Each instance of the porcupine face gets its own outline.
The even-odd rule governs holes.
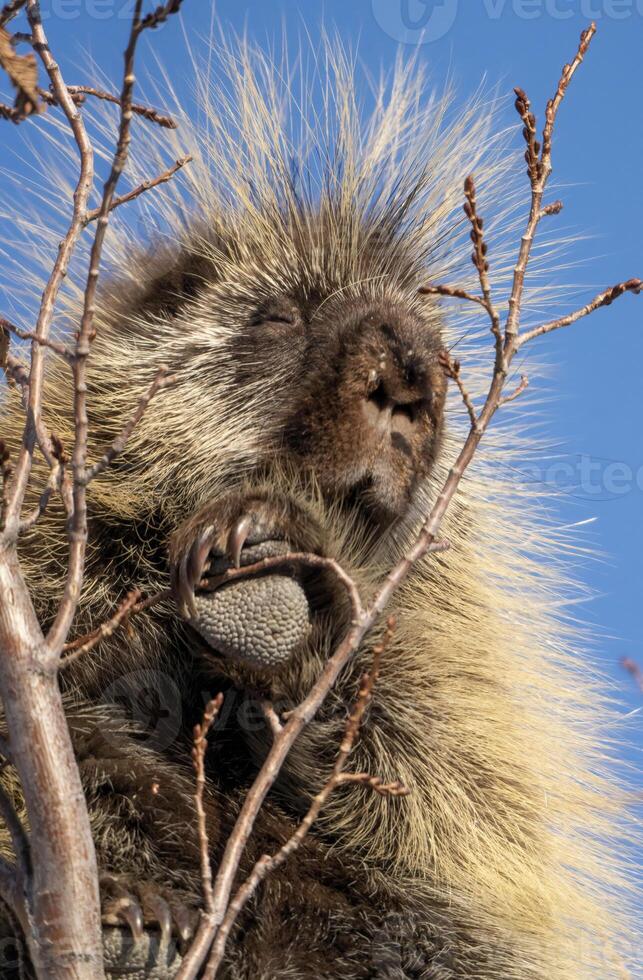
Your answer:
[[[260,420],[275,463],[282,468],[309,476],[335,511],[347,508],[380,537],[408,508],[418,483],[428,474],[439,449],[446,385],[439,358],[442,343],[434,322],[424,320],[416,304],[403,301],[403,289],[369,291],[312,288],[309,280],[305,289],[292,288],[247,304],[247,311],[231,339],[236,390],[263,392],[265,409]],[[262,493],[235,494],[208,504],[179,530],[172,545],[175,579],[184,614],[217,651],[260,668],[285,663],[309,633],[309,592],[300,580],[276,572],[265,577],[236,581],[209,592],[198,590],[204,562],[216,576],[234,564],[243,565],[288,551],[323,551],[323,529],[283,492],[273,496]]]
[[[293,383],[283,421],[282,452],[298,466],[310,471],[326,496],[340,500],[346,498],[364,510],[368,517],[384,527],[405,512],[418,481],[427,474],[436,454],[440,436],[445,389],[444,376],[438,362],[439,338],[413,313],[392,300],[340,299],[303,304],[287,297],[279,297],[262,305],[245,328],[238,347],[239,369],[245,383],[266,384],[261,376],[262,352],[270,352],[269,361],[286,362]]]

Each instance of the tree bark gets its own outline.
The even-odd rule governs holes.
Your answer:
[[[18,867],[18,885],[24,901],[23,916],[30,956],[38,976],[52,980],[99,980],[104,977],[96,861],[84,796],[64,714],[57,674],[57,659],[48,651],[19,566],[15,545],[0,545],[0,654],[3,668],[0,672],[0,693],[5,709],[11,756],[20,778],[29,820],[31,870]]]

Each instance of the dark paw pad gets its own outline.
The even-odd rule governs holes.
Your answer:
[[[158,931],[144,931],[140,939],[135,940],[128,929],[117,927],[103,927],[103,949],[105,974],[108,980],[173,980],[182,962],[182,958],[177,941],[171,937],[168,941]]]

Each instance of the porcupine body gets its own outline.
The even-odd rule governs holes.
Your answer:
[[[365,122],[349,60],[328,41],[321,103],[296,108],[292,80],[245,47],[222,54],[212,92],[202,94],[208,125],[181,120],[176,147],[195,156],[182,178],[142,206],[156,214],[162,233],[152,249],[141,249],[117,211],[109,244],[115,268],[102,296],[89,372],[90,439],[93,456],[118,433],[161,362],[169,365],[176,381],[153,402],[115,465],[90,487],[88,569],[77,635],[96,627],[134,585],[154,593],[207,529],[216,538],[211,561],[225,564],[234,541],[242,560],[289,548],[337,558],[367,597],[405,548],[454,457],[466,424],[459,401],[447,397],[438,352],[459,340],[474,395],[483,391],[491,357],[486,325],[417,294],[426,281],[473,284],[461,197],[464,176],[474,172],[496,250],[494,270],[507,266],[502,244],[515,226],[508,147],[492,136],[490,111],[480,102],[451,118],[447,96],[427,100],[421,72],[399,66]],[[569,585],[551,558],[561,540],[537,494],[506,479],[508,463],[525,449],[523,432],[506,424],[492,434],[444,525],[452,551],[421,561],[391,603],[398,623],[350,766],[408,784],[412,795],[394,801],[357,786],[336,792],[304,847],[261,887],[231,938],[223,976],[240,979],[405,977],[447,980],[573,980],[619,976],[619,873],[612,843],[622,819],[617,790],[607,776],[602,732],[611,716],[560,607]],[[214,868],[243,796],[272,738],[256,704],[265,697],[285,711],[305,695],[346,626],[346,608],[327,579],[274,577],[258,590],[244,583],[186,624],[171,603],[144,612],[64,673],[70,723],[87,792],[103,881],[104,919],[128,945],[122,903],[163,939],[155,972],[112,965],[110,976],[172,976],[177,937],[187,937],[201,897],[190,754],[191,733],[208,695],[223,690],[226,702],[208,754],[209,829]],[[292,752],[260,818],[243,867],[287,837],[328,773],[377,632],[368,639]],[[24,542],[23,559],[44,621],[52,614],[63,581],[65,552],[62,517],[54,508]],[[68,379],[54,357],[50,358],[46,418],[67,445],[71,442]],[[168,135],[136,129],[132,181],[167,152]],[[21,417],[17,399],[7,393],[2,428],[18,436]]]

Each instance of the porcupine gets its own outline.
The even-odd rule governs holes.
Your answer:
[[[483,391],[490,354],[485,325],[417,293],[427,281],[472,283],[467,228],[461,212],[463,178],[473,171],[489,221],[493,273],[503,265],[516,223],[512,152],[493,132],[493,114],[481,98],[452,114],[447,94],[428,99],[421,69],[400,64],[364,120],[352,64],[336,45],[326,41],[322,104],[296,105],[291,77],[243,45],[221,53],[217,83],[201,94],[208,125],[195,125],[181,112],[177,139],[195,158],[181,179],[143,206],[160,216],[161,240],[144,249],[116,211],[112,278],[103,290],[89,372],[90,442],[94,454],[115,436],[162,361],[170,365],[175,382],[154,401],[110,470],[90,486],[89,557],[77,635],[96,627],[134,585],[151,594],[167,585],[172,567],[191,594],[185,561],[206,528],[213,534],[212,567],[294,549],[336,558],[367,596],[408,544],[465,431],[461,404],[448,399],[439,351],[459,341],[474,393]],[[409,785],[411,796],[395,801],[355,786],[336,792],[302,849],[261,887],[231,936],[223,975],[230,978],[401,977],[535,980],[619,976],[617,899],[621,878],[613,842],[621,819],[619,792],[607,774],[599,731],[611,715],[584,662],[577,632],[557,611],[570,585],[551,557],[561,537],[534,489],[516,485],[502,468],[525,449],[520,425],[494,432],[444,524],[452,551],[421,561],[391,602],[397,625],[350,765]],[[169,602],[140,614],[63,674],[71,728],[88,799],[101,871],[109,976],[170,977],[189,938],[201,897],[190,756],[191,728],[201,717],[205,693],[225,692],[225,703],[207,757],[209,834],[214,868],[245,793],[272,737],[256,703],[266,697],[284,711],[302,699],[346,625],[347,610],[329,576],[276,574],[196,597],[197,613],[187,623]],[[364,643],[317,717],[299,739],[260,818],[242,868],[286,838],[327,776],[378,631]],[[23,558],[44,623],[55,608],[64,570],[63,524],[54,506],[23,545]],[[51,357],[46,403],[51,427],[70,444],[69,386],[62,366]],[[168,135],[137,129],[131,179],[167,151]],[[2,434],[20,431],[20,406],[7,392]]]

